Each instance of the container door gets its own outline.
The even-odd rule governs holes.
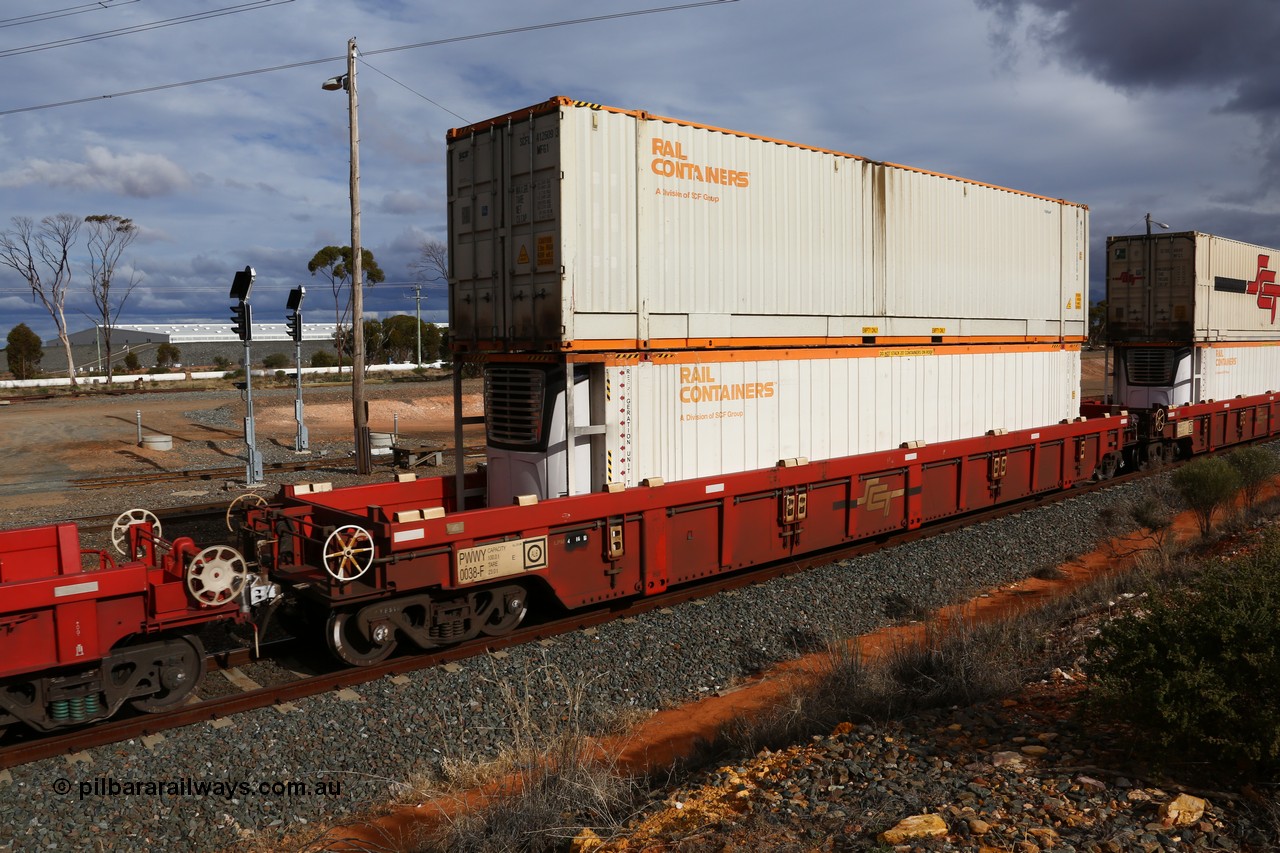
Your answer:
[[[561,207],[560,133],[561,114],[556,110],[504,128],[508,222],[505,272],[507,276],[503,289],[507,324],[502,337],[508,346],[540,348],[561,341],[561,262],[557,249],[560,244],[559,215]]]
[[[449,191],[450,335],[456,348],[473,351],[480,348],[482,343],[496,340],[505,324],[500,296],[500,275],[503,267],[501,231],[503,194],[498,191],[497,179],[501,172],[501,139],[498,131],[493,130],[452,143],[449,148]]]

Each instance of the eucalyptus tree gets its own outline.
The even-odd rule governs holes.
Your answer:
[[[351,246],[327,246],[316,253],[308,263],[307,269],[313,276],[320,274],[329,281],[334,298],[335,322],[335,333],[334,340],[340,369],[344,347],[344,337],[343,328],[350,311],[351,299],[348,287],[353,260]],[[375,284],[385,280],[385,275],[378,265],[370,250],[362,248],[361,253],[362,273],[366,284]]]

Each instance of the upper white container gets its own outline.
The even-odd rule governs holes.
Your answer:
[[[1276,271],[1280,266],[1280,251],[1198,232],[1108,237],[1107,246],[1108,335],[1115,342],[1171,343],[1280,340],[1280,327],[1277,323],[1277,303],[1280,287],[1276,282]]]
[[[600,105],[554,100],[449,133],[450,325],[458,350],[613,350],[906,343],[1077,341],[1083,338],[1087,284],[1087,207],[853,156]]]

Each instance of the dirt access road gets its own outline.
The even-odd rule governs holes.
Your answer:
[[[222,467],[243,461],[245,405],[240,391],[229,387],[211,390],[63,397],[14,403],[0,409],[0,508],[69,506],[69,515],[93,512],[92,508],[75,509],[85,496],[69,482],[75,478],[141,473],[149,470]],[[452,382],[440,381],[367,385],[371,430],[390,433],[396,424],[405,441],[453,446]],[[352,453],[352,411],[349,387],[336,385],[304,389],[304,417],[313,454],[346,460]],[[293,451],[296,428],[293,388],[268,386],[254,391],[255,429],[258,449],[266,461],[299,458]],[[173,451],[156,451],[138,447],[138,417],[145,435],[168,435],[173,437]],[[478,380],[464,386],[466,414],[480,414],[483,406]],[[482,442],[481,433],[470,427],[466,441]]]

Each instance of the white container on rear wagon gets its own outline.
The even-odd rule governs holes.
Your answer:
[[[457,350],[610,350],[915,342],[1080,340],[1084,334],[1088,210],[1078,205],[852,156],[626,111],[558,99],[449,133],[450,332]]]
[[[993,429],[1017,430],[1052,424],[1078,415],[1080,355],[1078,346],[1026,345],[1016,352],[993,346],[880,349],[741,351],[654,354],[652,359],[618,356],[577,366],[572,406],[567,406],[563,366],[531,363],[490,364],[487,370],[486,412],[489,418],[488,489],[491,507],[509,503],[515,496],[533,494],[543,499],[574,493],[598,491],[613,483],[632,487],[651,477],[672,481],[768,468],[787,458],[827,459],[891,449],[913,441],[931,443],[980,436]]]
[[[1160,406],[1169,407],[1260,394],[1280,388],[1280,342],[1261,342],[1170,347],[1123,346],[1117,348],[1117,402],[1125,408],[1139,410]]]
[[[1109,335],[1114,342],[1175,342],[1263,341],[1280,339],[1280,328],[1277,324],[1277,299],[1280,295],[1275,272],[1280,266],[1280,251],[1198,232],[1109,237],[1107,241],[1107,288]]]

